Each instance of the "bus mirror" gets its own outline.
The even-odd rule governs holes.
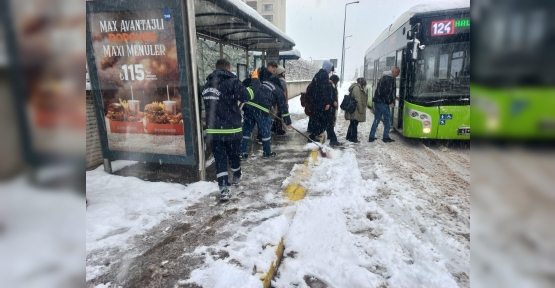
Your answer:
[[[420,41],[416,38],[412,41],[408,43],[407,44],[407,50],[409,51],[411,60],[414,61],[418,59],[418,54]]]
[[[413,40],[420,31],[420,23],[418,23],[406,32],[406,39],[409,40]]]

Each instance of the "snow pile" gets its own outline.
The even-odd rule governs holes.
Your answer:
[[[224,240],[216,246],[210,247],[202,247],[196,250],[194,254],[206,255],[205,261],[207,268],[194,270],[191,274],[190,279],[180,281],[179,284],[195,283],[204,287],[220,287],[224,288],[233,287],[262,287],[262,283],[260,279],[270,268],[271,263],[277,261],[276,247],[288,230],[291,221],[284,215],[278,216],[276,214],[281,213],[283,209],[271,209],[260,213],[252,213],[246,218],[251,221],[260,221],[262,217],[271,219],[265,221],[248,231],[247,228],[242,228],[234,235],[233,239],[246,239],[243,241],[234,241]],[[223,259],[214,259],[211,250],[224,251],[229,254],[229,258]]]
[[[318,71],[321,68],[315,65],[310,62],[301,58],[297,60],[290,60],[286,61],[285,70],[286,68],[286,80],[288,81],[311,80]]]
[[[123,177],[105,173],[101,165],[95,170],[86,172],[86,187],[88,204],[86,212],[86,252],[91,258],[86,260],[94,262],[95,257],[101,257],[102,253],[91,253],[97,249],[104,250],[117,247],[127,251],[134,247],[130,238],[135,235],[140,235],[158,224],[172,213],[179,211],[185,212],[186,208],[210,193],[218,190],[217,183],[198,182],[185,187],[180,184],[157,182],[147,182],[134,177]],[[104,272],[108,267],[98,266],[86,266],[86,278],[88,282]],[[113,161],[112,165],[113,169],[117,170],[134,163],[133,161]]]
[[[298,202],[297,211],[289,231],[285,238],[285,258],[279,269],[280,275],[273,283],[275,287],[285,287],[291,284],[306,287],[304,282],[317,279],[330,287],[376,287],[387,284],[392,287],[458,287],[446,268],[444,256],[431,245],[418,239],[403,223],[398,223],[391,217],[374,201],[370,200],[375,194],[380,182],[371,180],[363,180],[357,162],[356,152],[349,148],[344,151],[332,150],[335,157],[322,159],[318,166],[314,167],[311,179],[306,184],[309,192],[304,200]]]

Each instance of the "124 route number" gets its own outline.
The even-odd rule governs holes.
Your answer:
[[[431,29],[431,36],[451,35],[455,33],[454,28],[454,20],[446,20],[444,21],[440,21],[432,22]]]

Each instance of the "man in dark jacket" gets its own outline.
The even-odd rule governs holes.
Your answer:
[[[207,139],[211,144],[213,154],[215,159],[218,184],[221,192],[220,201],[228,201],[231,195],[230,186],[228,179],[228,160],[233,172],[232,184],[237,185],[242,178],[239,155],[242,136],[241,114],[239,109],[238,102],[245,102],[251,99],[252,92],[248,91],[235,75],[231,73],[231,66],[229,61],[225,59],[221,59],[216,62],[216,70],[206,78],[207,81],[202,92],[205,105],[207,130],[206,131]]]
[[[382,117],[384,118],[384,123],[383,142],[394,142],[394,140],[389,137],[389,133],[391,121],[390,114],[390,107],[393,108],[396,95],[396,83],[395,78],[399,75],[400,71],[399,67],[394,67],[391,71],[391,75],[383,75],[377,83],[373,99],[374,105],[374,119],[369,137],[369,142],[376,140],[375,135],[377,127]]]
[[[328,74],[334,70],[332,62],[325,60],[321,69],[317,72],[312,80],[310,94],[314,108],[314,127],[309,136],[311,140],[317,142],[316,136],[318,136],[326,130],[331,146],[342,146],[343,144],[337,141],[337,138],[333,126],[334,111],[333,107],[337,107],[337,101],[334,101],[334,96],[335,90],[331,83]]]
[[[247,102],[243,107],[244,114],[243,137],[241,152],[242,159],[249,157],[246,152],[254,125],[257,124],[262,136],[263,150],[263,158],[275,157],[276,153],[271,151],[271,130],[270,132],[271,119],[268,114],[272,105],[277,104],[287,125],[291,124],[288,108],[285,102],[284,93],[278,78],[274,76],[266,67],[261,67],[252,75],[251,84],[252,91],[254,92],[254,98]]]

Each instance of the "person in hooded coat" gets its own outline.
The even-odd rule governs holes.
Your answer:
[[[266,67],[260,67],[251,77],[251,88],[254,93],[254,98],[247,102],[243,107],[244,114],[243,135],[241,150],[241,157],[244,159],[248,157],[247,150],[253,128],[256,123],[262,135],[263,151],[263,158],[275,157],[276,153],[271,151],[271,130],[270,132],[271,119],[268,112],[275,103],[282,112],[282,118],[288,126],[292,123],[290,117],[279,78],[275,77]]]
[[[248,90],[231,71],[231,66],[229,61],[225,59],[221,59],[216,62],[216,70],[211,73],[206,79],[206,83],[202,91],[206,112],[206,136],[211,145],[212,151],[215,159],[217,179],[221,194],[220,200],[225,201],[231,197],[230,186],[228,179],[228,161],[233,172],[233,178],[231,183],[235,185],[239,183],[242,177],[239,154],[242,135],[241,113],[240,112],[238,102],[246,102],[252,99],[253,92]]]
[[[357,129],[360,122],[365,122],[366,118],[366,107],[368,99],[367,95],[364,90],[367,84],[366,80],[363,78],[358,78],[357,83],[353,83],[348,90],[351,96],[357,101],[357,105],[356,109],[353,113],[349,113],[345,111],[345,120],[350,120],[350,124],[346,136],[346,140],[356,143],[360,143],[358,137],[358,133]]]
[[[337,101],[334,101],[334,89],[331,83],[328,75],[335,69],[331,62],[326,60],[323,64],[321,69],[317,72],[312,80],[310,96],[313,102],[315,114],[314,117],[314,126],[309,137],[313,141],[317,142],[316,136],[318,136],[326,130],[331,146],[342,146],[343,144],[337,141],[337,138],[333,126],[334,109],[331,107],[337,107]]]

